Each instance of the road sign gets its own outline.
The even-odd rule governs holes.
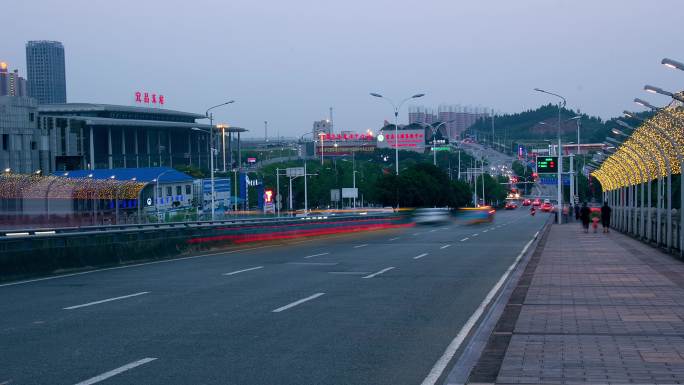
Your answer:
[[[332,189],[330,190],[331,198],[331,202],[339,202],[340,200],[340,190],[338,189]]]
[[[537,173],[558,173],[558,156],[539,156],[536,158],[537,168]]]
[[[289,177],[295,177],[304,176],[305,172],[304,171],[304,167],[293,167],[291,168],[286,168],[286,176]]]
[[[256,158],[254,157],[248,157],[247,160],[248,163],[256,163]]]
[[[342,198],[357,198],[358,196],[358,189],[356,188],[342,188]]]

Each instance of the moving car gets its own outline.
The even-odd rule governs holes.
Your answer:
[[[507,210],[513,210],[518,208],[518,204],[516,202],[510,201],[508,203],[507,201],[504,208]]]
[[[532,203],[533,202],[529,199],[524,199],[522,203],[522,206],[530,206]]]
[[[449,221],[449,210],[446,208],[421,208],[415,210],[413,214],[413,219],[416,224],[437,224]]]
[[[541,200],[538,198],[537,198],[532,202],[533,206],[537,207],[541,206]]]
[[[544,202],[541,206],[541,210],[545,212],[549,212],[552,211],[553,207],[553,205],[549,202]]]

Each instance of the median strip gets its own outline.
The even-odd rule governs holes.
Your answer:
[[[250,271],[261,269],[264,267],[262,266],[256,266],[258,267],[254,267],[240,270],[227,273],[225,273],[222,275],[228,276],[237,274]]]
[[[71,310],[86,307],[104,303],[119,300],[130,298],[150,293],[148,292],[140,292],[138,293],[132,294],[124,296],[116,297],[88,303],[84,304],[67,307],[63,308],[63,310]]]
[[[325,294],[326,293],[317,293],[315,294],[310,296],[296,301],[286,305],[273,310],[271,311],[275,313],[276,313],[284,311],[306,302],[312,300],[321,296]]]
[[[109,378],[142,365],[153,361],[158,359],[156,358],[146,358],[133,362],[112,370],[97,376],[78,383],[75,385],[90,385],[98,383],[103,381]]]
[[[372,278],[380,275],[395,268],[396,267],[388,267],[372,274],[363,277],[361,277],[365,279],[369,278]]]

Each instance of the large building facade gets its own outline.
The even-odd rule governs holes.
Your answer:
[[[14,96],[23,97],[27,96],[27,80],[20,76],[17,70],[10,72],[8,68],[8,64],[4,62],[0,62],[0,96]]]
[[[32,98],[8,96],[0,96],[0,170],[18,173],[32,173],[42,170],[40,159],[41,138],[37,129],[37,108],[36,101]]]
[[[473,125],[478,119],[486,118],[490,116],[487,109],[479,107],[469,107],[446,105],[442,105],[437,108],[437,113],[430,109],[422,107],[409,107],[409,124],[420,123],[431,124],[437,122],[445,122],[446,132],[449,140],[456,140],[460,138],[461,134]]]
[[[49,150],[49,172],[89,169],[137,168],[142,167],[173,167],[179,165],[186,165],[207,169],[209,162],[209,125],[195,122],[199,119],[204,119],[205,115],[164,109],[114,105],[78,103],[39,105],[38,129]]]
[[[54,41],[29,41],[26,45],[27,77],[28,77],[28,94],[37,100],[39,104],[66,103],[65,55],[62,43]]]

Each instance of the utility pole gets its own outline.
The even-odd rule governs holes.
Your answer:
[[[265,142],[268,142],[268,121],[264,121],[264,128],[265,138]]]

